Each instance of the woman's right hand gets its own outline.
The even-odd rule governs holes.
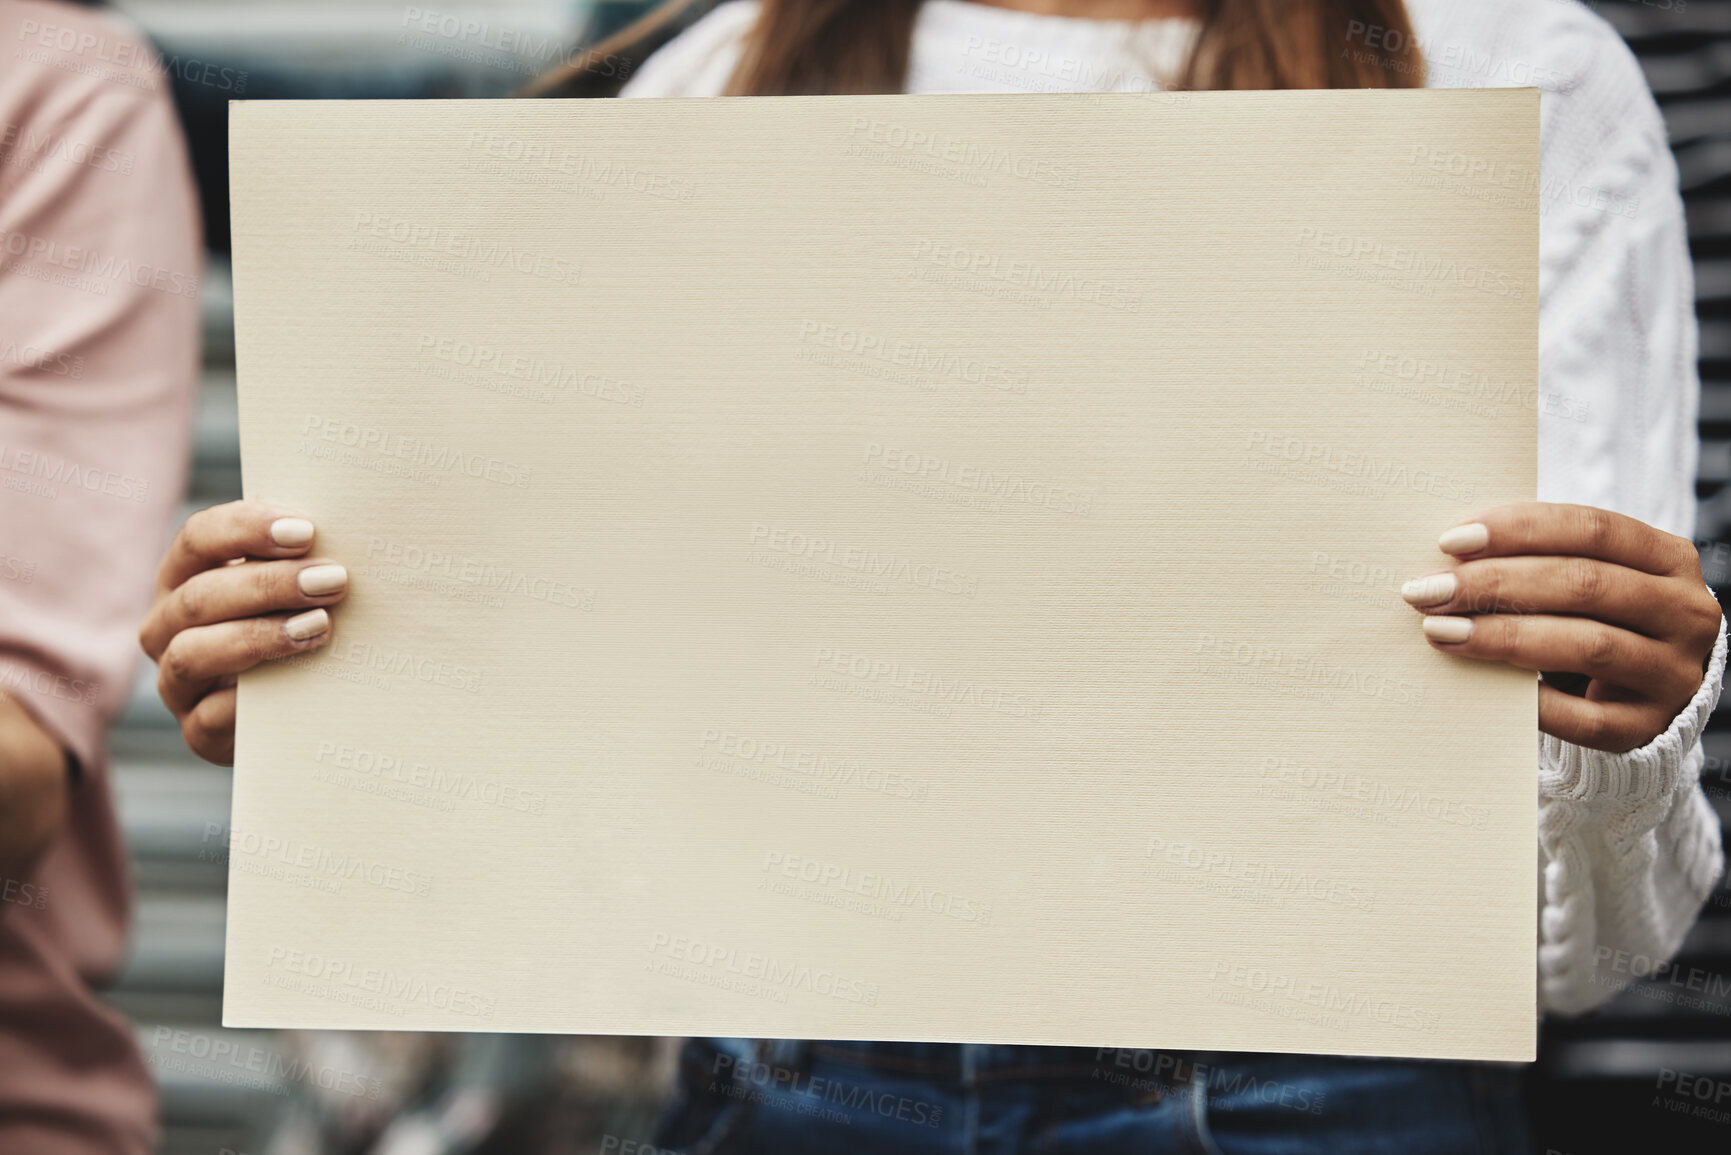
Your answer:
[[[177,534],[159,569],[154,603],[140,630],[140,644],[159,667],[158,692],[179,723],[191,750],[210,761],[225,765],[233,762],[237,675],[262,662],[316,649],[330,638],[329,608],[347,594],[348,571],[331,560],[305,556],[316,532],[310,522],[280,507],[242,500],[193,513]]]

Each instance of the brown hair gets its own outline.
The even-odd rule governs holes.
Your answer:
[[[1191,57],[1173,85],[1184,90],[1390,87],[1423,87],[1425,68],[1403,0],[1199,0],[1201,28]],[[914,25],[922,0],[760,0],[760,12],[727,90],[729,95],[785,95],[895,93],[904,89]],[[596,76],[623,79],[622,54],[651,52],[696,15],[714,6],[713,0],[668,0],[622,31],[587,50],[531,85],[529,94],[602,94]]]

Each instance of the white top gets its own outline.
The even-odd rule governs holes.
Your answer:
[[[1684,537],[1693,534],[1698,392],[1692,276],[1683,210],[1663,122],[1633,55],[1610,25],[1572,0],[1406,0],[1434,87],[1534,86],[1542,89],[1539,499],[1603,506]],[[1610,755],[1541,736],[1539,746],[1539,989],[1542,1008],[1570,1014],[1590,1009],[1672,957],[1720,875],[1719,821],[1699,786],[1701,731],[1718,698],[1727,651],[1723,623],[1708,675],[1694,700],[1653,744],[1626,755]],[[916,23],[907,90],[920,94],[1153,90],[1177,72],[1195,32],[1188,21],[1113,22],[1037,15],[956,0],[926,0]],[[755,0],[728,0],[651,57],[621,93],[626,96],[712,96],[725,90],[757,11]]]

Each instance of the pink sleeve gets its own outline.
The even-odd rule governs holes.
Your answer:
[[[101,766],[104,729],[126,700],[137,654],[136,629],[151,595],[154,569],[181,492],[188,454],[189,412],[197,370],[201,244],[190,174],[165,79],[147,62],[149,84],[125,84],[57,62],[80,58],[55,53],[44,66],[0,69],[0,528],[0,688],[32,711],[85,767]]]

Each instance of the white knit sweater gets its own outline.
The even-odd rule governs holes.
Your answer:
[[[1539,498],[1607,507],[1682,536],[1693,532],[1698,388],[1692,282],[1682,205],[1663,123],[1637,63],[1613,29],[1574,0],[1407,0],[1434,87],[1536,86],[1542,89]],[[1727,654],[1724,624],[1699,693],[1665,733],[1643,749],[1616,756],[1541,736],[1538,755],[1539,989],[1543,1009],[1574,1014],[1603,1003],[1621,986],[1670,960],[1719,877],[1722,863],[1718,820],[1698,784],[1703,758],[1698,737],[1718,697]],[[1195,30],[1187,21],[1111,22],[1034,15],[957,0],[927,0],[916,25],[908,89],[918,93],[1146,90],[1160,88],[1182,60]],[[711,96],[724,90],[756,12],[755,0],[729,0],[652,57],[625,88],[623,96]],[[1354,30],[1354,50],[1381,51],[1381,29]]]

